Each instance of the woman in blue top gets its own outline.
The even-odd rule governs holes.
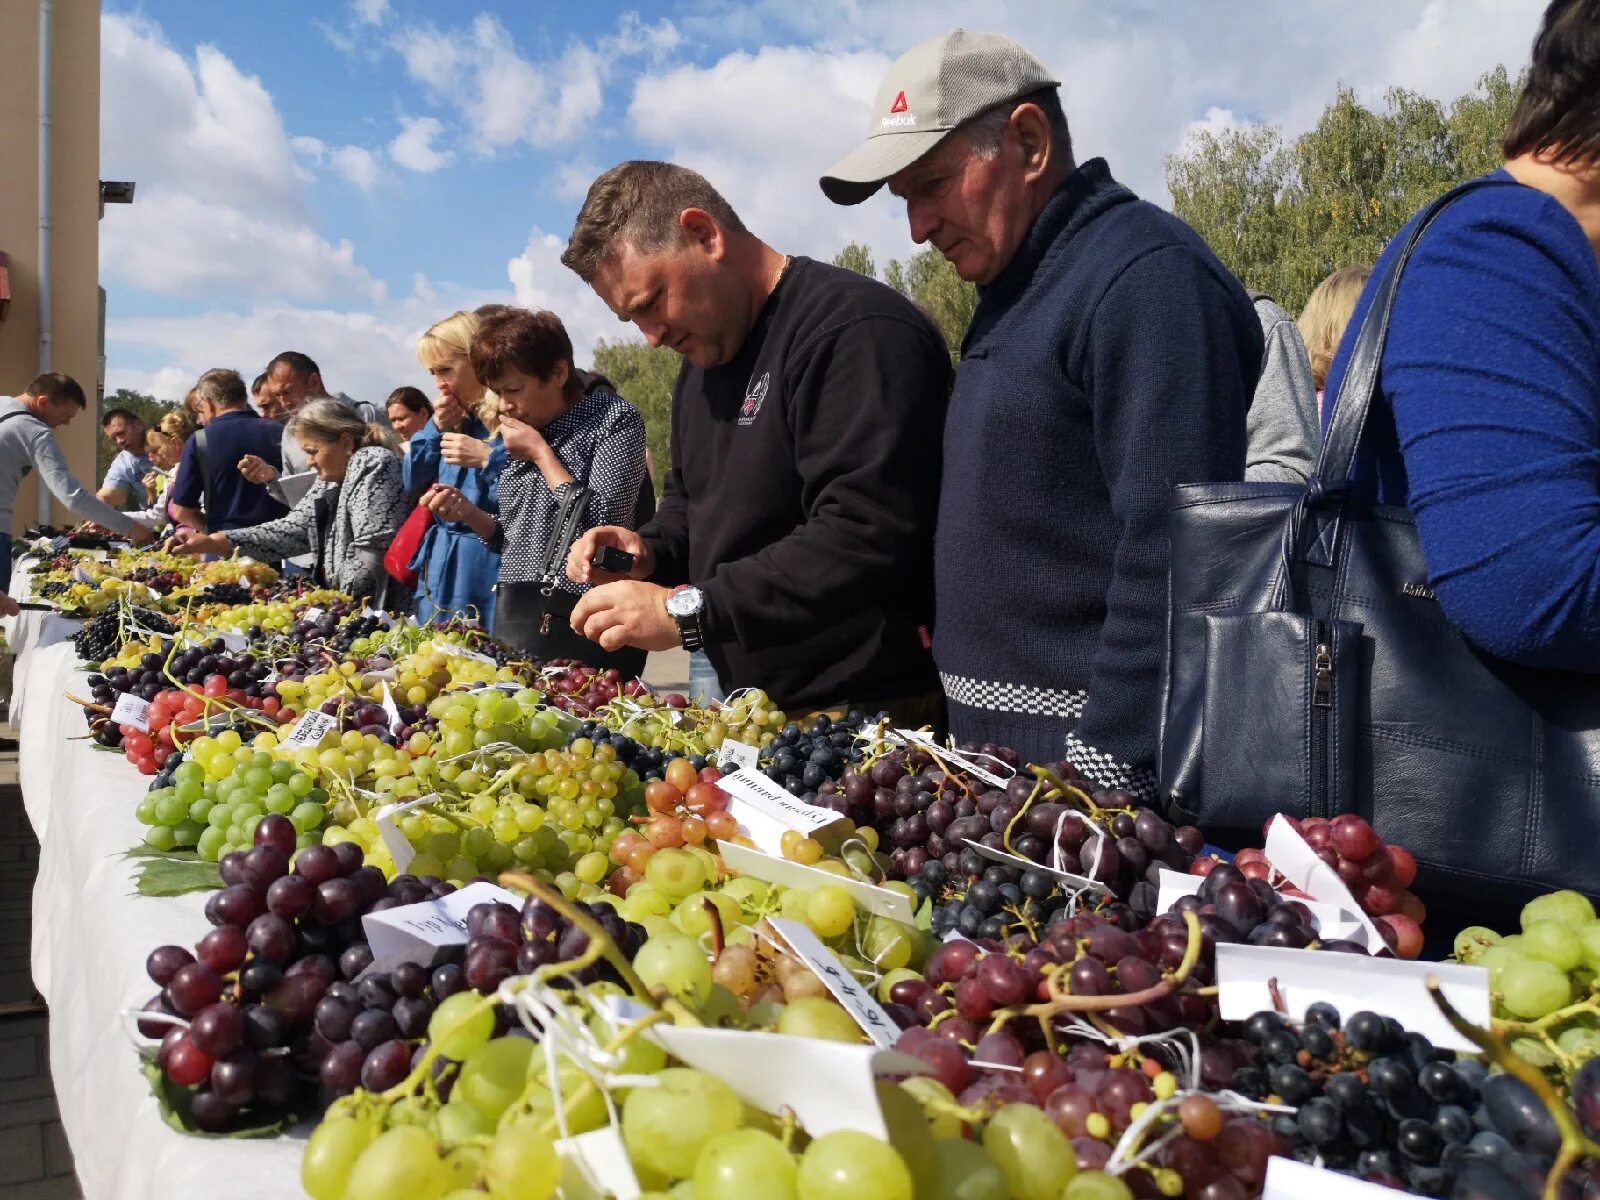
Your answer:
[[[1492,655],[1529,666],[1600,673],[1600,102],[1600,0],[1556,0],[1547,9],[1534,49],[1528,81],[1504,138],[1505,167],[1492,176],[1504,185],[1478,188],[1447,208],[1418,241],[1399,284],[1357,480],[1358,489],[1412,509],[1434,592],[1444,612],[1469,640]],[[1405,236],[1397,236],[1372,274],[1327,378],[1327,396],[1337,397],[1349,356],[1376,287]]]
[[[480,320],[473,313],[459,311],[430,328],[419,340],[417,358],[433,375],[439,395],[431,419],[410,440],[405,465],[406,494],[416,497],[437,483],[457,489],[477,506],[494,509],[495,484],[506,462],[504,445],[498,434],[498,403],[474,374],[468,353]],[[491,628],[500,557],[462,522],[437,519],[428,530],[411,566],[420,573],[415,616],[420,624],[441,623],[454,618],[471,619]]]

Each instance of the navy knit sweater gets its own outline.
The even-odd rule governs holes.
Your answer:
[[[1469,639],[1492,654],[1532,666],[1600,672],[1600,262],[1576,219],[1551,196],[1523,185],[1480,188],[1452,204],[1418,241],[1398,290],[1356,482],[1361,492],[1411,507],[1435,592],[1443,609]],[[1336,397],[1356,334],[1401,235],[1390,244],[1358,306],[1328,377],[1326,395]]]
[[[983,288],[964,345],[945,431],[945,468],[937,531],[935,652],[956,738],[1011,746],[1033,762],[1069,759],[1096,782],[1154,798],[1160,660],[1166,611],[1167,511],[1170,489],[1178,483],[1241,479],[1245,460],[1245,418],[1264,352],[1260,327],[1245,291],[1189,227],[1115,182],[1098,158],[1079,167],[1048,203],[1015,257],[993,284]]]

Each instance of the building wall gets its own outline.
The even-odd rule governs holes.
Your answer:
[[[98,420],[94,405],[98,367],[98,277],[100,46],[100,0],[55,0],[52,88],[53,369],[69,373],[83,385],[91,407],[58,433],[75,473],[86,483],[93,483]],[[0,0],[0,248],[8,257],[12,301],[0,327],[0,395],[16,394],[38,373],[38,0]],[[35,474],[22,485],[15,509],[17,530],[36,517]],[[64,523],[73,517],[54,504],[53,520]]]

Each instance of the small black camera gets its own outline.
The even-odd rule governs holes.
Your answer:
[[[591,565],[601,570],[615,574],[626,574],[632,570],[635,560],[634,555],[614,547],[605,546],[598,549],[591,560]]]

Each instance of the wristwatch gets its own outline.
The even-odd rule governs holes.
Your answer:
[[[682,585],[670,591],[665,602],[667,611],[677,625],[681,643],[684,649],[692,652],[700,650],[704,644],[701,620],[704,609],[704,594],[697,587]]]

